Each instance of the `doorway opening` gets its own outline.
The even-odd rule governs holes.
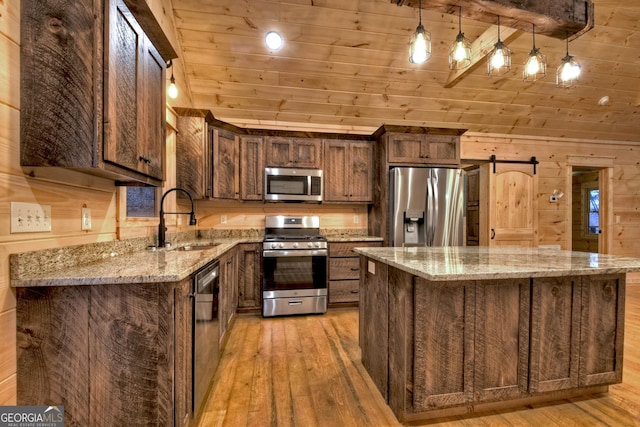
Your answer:
[[[576,251],[599,253],[599,239],[602,232],[601,213],[601,174],[599,168],[581,167],[574,167],[572,173],[572,202],[571,209],[572,227],[571,250]]]

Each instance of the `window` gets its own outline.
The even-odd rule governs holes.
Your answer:
[[[599,210],[600,206],[599,199],[599,189],[587,188],[585,192],[586,210],[585,208],[586,218],[586,231],[588,235],[596,235],[600,233],[599,222],[600,218],[600,214]]]
[[[156,204],[156,188],[143,186],[139,187],[131,186],[126,188],[126,217],[136,217],[140,218],[157,217]]]

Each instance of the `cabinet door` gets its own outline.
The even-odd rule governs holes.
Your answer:
[[[175,291],[175,344],[175,354],[174,358],[175,370],[175,426],[188,426],[191,417],[192,409],[193,390],[192,365],[193,350],[192,345],[193,321],[193,299],[190,294],[191,288],[191,279],[187,279],[176,286]]]
[[[322,164],[321,157],[321,140],[317,139],[296,138],[282,137],[269,137],[266,141],[266,156],[265,165],[268,167],[288,167],[311,168],[321,168]]]
[[[414,289],[415,307],[416,311],[414,331],[415,335],[414,359],[414,395],[413,400],[414,412],[428,411],[438,406],[460,404],[471,401],[473,396],[474,300],[475,282],[430,282],[416,277]]]
[[[459,140],[459,136],[455,135],[446,135],[428,134],[426,136],[428,145],[429,157],[432,162],[440,164],[451,164],[456,165],[460,164],[460,155],[459,151],[460,147]]]
[[[238,265],[238,308],[243,309],[261,309],[261,286],[260,282],[261,260],[261,244],[245,244],[240,246]]]
[[[371,202],[373,198],[373,148],[371,143],[365,142],[355,142],[350,144],[350,166],[347,170],[350,172],[349,185],[349,200],[352,202]]]
[[[165,96],[164,84],[165,64],[127,8],[122,1],[115,1],[110,3],[108,19],[109,36],[107,46],[107,73],[105,97],[105,115],[104,160],[160,180],[164,179],[165,118],[164,114]]]
[[[343,141],[325,141],[325,163],[326,167],[324,171],[325,175],[324,198],[325,201],[344,202],[349,200],[349,184],[348,180],[350,165],[349,152],[349,142]]]
[[[476,285],[476,296],[475,311],[476,315],[475,336],[475,348],[474,401],[500,400],[521,397],[527,394],[528,373],[530,292],[529,279],[506,279],[504,280],[478,281]]]
[[[297,138],[292,141],[293,147],[293,163],[295,167],[308,168],[322,168],[321,147],[322,147],[321,140],[317,139],[307,139]]]
[[[213,154],[213,197],[224,199],[235,199],[239,197],[238,180],[238,140],[234,133],[221,129],[215,129],[214,133]]]
[[[534,393],[566,389],[578,386],[578,371],[580,328],[580,299],[581,277],[540,278],[533,279],[531,302],[531,339],[529,377],[529,390]]]
[[[204,199],[206,196],[205,166],[206,158],[206,153],[205,146],[207,138],[207,126],[204,117],[181,117],[177,118],[176,169],[176,185],[187,190],[191,194],[194,199]]]
[[[142,99],[138,106],[139,115],[138,126],[138,159],[142,158],[141,171],[147,175],[161,180],[165,179],[165,144],[166,126],[165,107],[166,103],[165,76],[166,63],[145,35],[143,40],[142,75]]]
[[[336,202],[370,202],[372,198],[373,146],[367,142],[325,140],[325,189],[324,200]]]
[[[430,152],[428,144],[425,134],[386,134],[387,141],[388,159],[388,163],[412,163],[417,164],[424,163],[428,163],[430,159]]]
[[[622,381],[622,362],[624,333],[625,281],[624,275],[597,275],[593,276],[582,276],[582,312],[581,316],[579,386],[586,386],[618,383]]]
[[[290,138],[274,137],[268,137],[266,140],[266,152],[265,167],[284,167],[291,166],[293,157],[292,148],[293,150],[292,143]]]
[[[243,200],[263,200],[264,172],[264,160],[263,156],[264,150],[264,141],[262,137],[240,137],[240,198]]]
[[[144,55],[143,44],[144,36],[140,27],[132,17],[122,1],[111,1],[109,5],[108,21],[109,25],[108,42],[106,46],[108,61],[105,65],[108,70],[106,83],[105,104],[105,123],[104,160],[134,170],[140,169],[144,161],[138,158],[138,106],[142,96],[140,83],[142,67],[140,60]]]

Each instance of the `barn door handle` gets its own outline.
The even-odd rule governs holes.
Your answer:
[[[495,229],[492,228],[491,231],[491,238],[492,240],[495,239]]]

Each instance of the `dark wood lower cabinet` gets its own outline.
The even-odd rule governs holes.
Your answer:
[[[23,288],[17,288],[17,405],[65,405],[65,422],[69,425],[131,426],[136,425],[183,425],[190,414],[190,389],[191,385],[190,360],[191,333],[188,325],[191,317],[188,294],[190,279],[178,283]]]
[[[261,268],[262,246],[261,242],[260,243],[244,244],[240,245],[238,253],[238,311],[247,312],[256,312],[261,310],[261,305],[262,301],[261,294]]]
[[[474,394],[474,400],[481,401],[501,400],[522,397],[527,393],[528,380],[529,342],[530,279],[507,279],[505,280],[484,280],[475,282],[474,348]]]
[[[452,415],[467,415],[486,410],[519,406],[532,402],[554,400],[606,391],[608,386],[622,381],[625,274],[618,274],[463,281],[430,281],[362,256],[360,291],[360,328],[359,335],[363,365],[399,420],[408,422]]]
[[[580,385],[585,385],[617,383],[622,382],[623,351],[624,335],[625,279],[624,275],[583,276],[581,303],[582,307],[580,325],[580,357],[579,380]]]

